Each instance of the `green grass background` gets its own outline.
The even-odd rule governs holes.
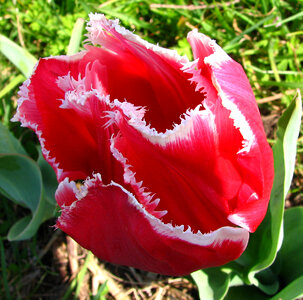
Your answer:
[[[194,28],[216,40],[232,58],[241,63],[249,78],[264,119],[280,115],[294,97],[298,88],[302,90],[303,84],[302,62],[303,58],[303,0],[280,1],[276,0],[202,1],[123,0],[95,1],[66,0],[58,1],[0,0],[0,33],[4,35],[24,48],[37,58],[53,55],[65,55],[73,27],[78,18],[88,19],[88,13],[93,12],[103,13],[110,18],[119,18],[124,26],[134,31],[148,41],[166,47],[175,49],[181,54],[192,58],[191,50],[186,38],[188,32]],[[22,128],[9,120],[15,112],[18,87],[25,78],[4,56],[0,54],[0,121],[6,126],[19,138],[26,149],[33,158],[37,158],[35,147],[37,140],[30,130]],[[4,243],[7,253],[2,246],[2,263],[5,255],[9,255],[7,270],[8,282],[15,286],[11,293],[18,298],[18,286],[23,276],[30,267],[31,261],[35,258],[39,236],[35,236],[31,241],[22,243]],[[298,141],[298,153],[294,179],[291,189],[291,205],[302,204],[303,187],[303,140],[301,136]],[[0,235],[4,237],[11,226],[24,212],[8,201],[0,201]],[[49,270],[47,266],[42,264],[42,276],[47,276]],[[269,141],[274,138],[274,132],[271,133]],[[0,294],[4,293],[5,287],[1,287]],[[37,288],[30,292],[35,295]]]

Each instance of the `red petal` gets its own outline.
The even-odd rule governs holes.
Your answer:
[[[40,60],[33,75],[22,87],[18,111],[15,118],[36,131],[41,143],[44,155],[56,170],[61,183],[55,196],[63,211],[56,225],[98,256],[109,261],[170,275],[186,274],[197,269],[220,265],[237,258],[246,247],[249,231],[254,231],[265,215],[273,178],[273,167],[272,154],[266,140],[257,106],[247,79],[241,67],[230,59],[224,51],[208,38],[194,31],[188,35],[196,60],[191,63],[174,52],[148,43],[118,25],[117,21],[107,21],[104,16],[90,14],[89,39],[96,44],[101,44],[102,48],[87,46],[87,51],[71,57],[57,57]],[[87,179],[81,189],[67,179],[84,179],[98,173],[93,179]],[[183,231],[184,225],[192,227],[194,232]],[[172,125],[179,122],[180,115],[184,117],[180,125]],[[244,228],[234,228],[235,224]]]
[[[229,117],[229,111],[220,106],[219,100],[214,113],[208,110],[199,111],[198,108],[187,115],[185,120],[172,131],[162,134],[157,134],[134,119],[127,120],[123,115],[117,116],[116,121],[121,133],[113,142],[113,152],[117,159],[124,164],[126,175],[130,164],[137,181],[142,181],[145,188],[161,200],[156,209],[168,211],[163,220],[167,223],[171,222],[178,225],[188,225],[197,231],[208,232],[231,224],[228,220],[228,215],[234,210],[239,191],[243,185],[239,166],[237,162],[237,153],[241,148],[242,137]],[[131,176],[124,176],[126,182],[133,185]],[[119,155],[115,154],[115,149],[126,158],[127,164]],[[124,113],[128,114],[128,110],[124,109]]]
[[[94,76],[95,69],[100,67],[97,62],[89,65],[84,52],[71,57],[57,57],[40,60],[33,75],[21,88],[19,105],[15,120],[19,120],[23,125],[32,128],[38,135],[44,155],[57,172],[58,181],[62,180],[67,176],[72,179],[83,179],[95,172],[102,172],[104,183],[113,180],[120,182],[122,178],[122,169],[114,160],[109,149],[109,140],[111,135],[116,132],[112,126],[104,127],[108,119],[105,117],[110,109],[107,98],[91,90],[86,91],[86,87],[97,87],[99,83]],[[103,88],[99,86],[99,92]]]
[[[258,108],[251,88],[248,80],[240,64],[234,61],[211,39],[193,30],[188,36],[189,41],[193,49],[194,57],[200,61],[201,74],[205,73],[210,74],[212,81],[218,92],[219,96],[222,100],[222,105],[231,112],[230,116],[234,121],[234,125],[238,127],[244,139],[243,149],[238,154],[238,163],[241,167],[243,180],[246,184],[242,188],[239,193],[240,196],[234,206],[235,208],[229,217],[230,221],[251,231],[254,232],[265,216],[272,186],[274,173],[273,166],[273,157],[272,152],[267,142]],[[206,96],[206,100],[203,105],[209,106],[214,105],[215,98]],[[195,80],[199,83],[199,77]]]
[[[111,99],[117,99],[121,102],[125,100],[137,106],[148,107],[144,120],[151,123],[153,127],[162,132],[169,128],[171,128],[174,122],[178,123],[180,115],[184,113],[188,108],[194,108],[202,102],[204,94],[196,93],[194,86],[190,82],[190,74],[184,73],[181,69],[187,61],[186,59],[181,57],[174,51],[165,49],[148,43],[130,32],[119,26],[116,21],[108,20],[102,15],[91,15],[88,29],[89,33],[89,39],[95,44],[102,45],[102,48],[91,47],[87,47],[89,54],[93,57],[97,57],[102,65],[106,67],[107,71],[107,81],[103,83],[107,93],[111,95]]]
[[[99,257],[110,262],[125,265],[136,267],[150,271],[170,275],[184,275],[201,268],[217,266],[226,263],[239,257],[246,247],[248,239],[248,232],[240,228],[223,227],[209,234],[193,233],[188,229],[185,233],[182,227],[174,227],[169,224],[165,224],[145,211],[143,206],[136,201],[133,196],[117,184],[103,185],[100,179],[97,175],[94,179],[85,182],[85,186],[80,190],[66,180],[61,183],[56,194],[56,198],[62,209],[62,216],[58,219],[57,226],[71,236],[81,245],[90,250]]]

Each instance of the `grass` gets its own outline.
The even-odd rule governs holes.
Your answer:
[[[12,1],[0,0],[0,23],[1,33],[24,48],[36,58],[66,53],[74,24],[78,18],[88,19],[88,12],[101,12],[112,18],[120,18],[122,24],[149,41],[167,47],[175,49],[192,59],[191,50],[186,40],[187,32],[195,28],[216,40],[230,56],[242,64],[249,78],[261,111],[269,139],[274,139],[274,131],[277,118],[294,97],[297,89],[303,87],[302,61],[303,57],[303,2],[294,0],[288,1],[271,0],[215,1],[198,1],[126,0],[92,1],[68,0],[32,1],[28,0]],[[14,205],[2,196],[0,204],[0,224],[1,276],[3,278],[0,293],[10,299],[88,299],[90,294],[91,299],[120,299],[114,293],[120,290],[124,296],[135,297],[139,299],[161,299],[165,297],[183,297],[190,300],[198,295],[194,285],[186,278],[178,279],[177,284],[173,279],[144,273],[127,268],[118,268],[105,264],[108,273],[101,275],[96,271],[102,263],[93,261],[83,249],[77,248],[77,255],[81,255],[76,270],[81,272],[75,277],[71,265],[72,253],[65,238],[62,234],[55,235],[51,226],[54,222],[50,221],[42,226],[37,234],[32,240],[10,244],[5,238],[7,231],[13,223],[25,214],[23,209]],[[35,155],[34,147],[37,141],[31,132],[9,121],[15,111],[18,87],[25,77],[4,56],[0,55],[0,119],[20,140],[30,154]],[[298,153],[295,174],[290,195],[287,199],[287,206],[303,205],[303,140],[301,136],[298,141]]]

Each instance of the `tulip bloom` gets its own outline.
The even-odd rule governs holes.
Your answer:
[[[44,156],[54,169],[60,183],[55,197],[62,211],[57,226],[98,257],[111,262],[169,275],[187,274],[195,270],[224,264],[239,257],[246,248],[250,232],[254,232],[264,217],[267,209],[273,178],[273,157],[265,136],[258,108],[248,80],[241,66],[230,58],[214,41],[194,29],[188,35],[188,40],[192,47],[195,60],[191,62],[174,51],[150,44],[119,25],[117,20],[107,20],[103,15],[91,14],[88,24],[88,41],[83,52],[70,56],[62,56],[40,59],[32,75],[21,87],[17,112],[14,118],[35,131],[39,138]]]

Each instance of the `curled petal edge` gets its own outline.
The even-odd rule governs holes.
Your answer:
[[[119,19],[112,20],[107,18],[102,14],[94,13],[90,13],[89,16],[90,19],[88,23],[86,28],[88,32],[87,37],[88,37],[87,42],[90,42],[94,45],[103,45],[105,41],[104,34],[108,33],[123,42],[124,44],[133,49],[133,45],[128,43],[133,43],[138,45],[146,49],[149,49],[161,56],[167,59],[180,64],[180,65],[185,64],[189,62],[187,56],[180,56],[177,51],[161,47],[148,42],[132,32],[128,30],[119,24]]]
[[[102,182],[100,174],[95,174],[93,178],[87,179],[82,187],[78,188],[74,182],[70,182],[67,178],[61,182],[56,193],[56,199],[62,210],[62,213],[57,222],[57,227],[63,230],[85,248],[89,249],[97,256],[112,263],[127,265],[154,272],[173,276],[188,274],[193,271],[202,268],[212,267],[224,264],[239,257],[246,248],[249,236],[248,231],[242,228],[224,227],[209,233],[203,234],[201,232],[193,233],[189,227],[186,231],[183,226],[174,226],[166,224],[146,211],[143,205],[138,202],[134,196],[124,188],[115,182],[105,185]]]

